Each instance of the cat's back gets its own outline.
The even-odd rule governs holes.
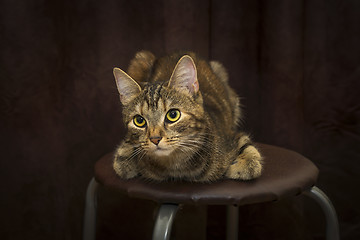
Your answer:
[[[196,66],[197,74],[200,87],[200,91],[204,98],[210,98],[217,102],[227,101],[230,94],[228,92],[229,88],[226,77],[225,69],[222,66],[214,70],[219,72],[215,74],[212,64],[192,52],[177,52],[160,58],[159,58],[154,61],[153,60],[151,72],[147,74],[147,80],[143,81],[158,82],[167,82],[170,78],[174,69],[180,58],[185,55],[189,55],[193,59]]]
[[[201,91],[203,94],[207,92],[212,92],[216,89],[221,89],[226,88],[224,81],[226,85],[226,80],[221,80],[221,76],[217,76],[213,71],[209,63],[192,52],[178,52],[158,58],[155,57],[151,52],[147,51],[142,51],[137,53],[130,63],[128,70],[129,75],[139,83],[148,82],[156,83],[154,82],[167,82],[170,78],[174,69],[180,58],[185,55],[189,55],[193,59],[196,66],[199,81],[201,85]]]

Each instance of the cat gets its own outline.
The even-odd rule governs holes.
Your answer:
[[[115,152],[113,167],[117,175],[123,179],[138,177],[154,181],[169,181],[180,180],[192,182],[213,182],[223,178],[246,180],[254,179],[260,176],[263,168],[262,157],[247,134],[238,130],[241,116],[240,101],[234,90],[228,85],[228,75],[222,64],[216,61],[207,62],[191,52],[177,53],[158,58],[148,51],[139,51],[130,63],[127,73],[118,68],[113,71],[122,106],[123,120],[127,129],[126,136]]]

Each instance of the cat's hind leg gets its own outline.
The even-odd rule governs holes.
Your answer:
[[[225,175],[231,179],[250,180],[256,178],[260,176],[262,171],[262,156],[256,148],[252,143],[250,139],[247,135],[240,135],[237,141],[236,152],[236,157],[228,169]]]
[[[115,153],[113,163],[113,167],[116,173],[120,178],[125,179],[130,179],[135,177],[139,174],[137,168],[135,161],[136,161],[136,153],[134,153],[133,147],[123,142],[117,149]]]

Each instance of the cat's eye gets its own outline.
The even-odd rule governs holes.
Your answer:
[[[133,119],[133,121],[136,126],[141,128],[146,126],[146,121],[142,116],[138,115],[136,115]]]
[[[166,115],[166,120],[171,123],[178,121],[181,115],[180,111],[176,109],[171,109],[171,111],[170,109]]]

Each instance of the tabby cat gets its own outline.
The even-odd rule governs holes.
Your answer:
[[[177,53],[157,59],[151,52],[141,51],[136,54],[129,67],[127,73],[118,68],[114,68],[114,74],[123,109],[123,119],[127,129],[127,133],[124,139],[116,151],[113,164],[114,169],[118,176],[124,179],[129,179],[139,176],[146,179],[158,181],[181,180],[196,182],[211,182],[223,178],[247,180],[259,177],[262,171],[262,158],[259,152],[252,143],[248,135],[238,130],[238,124],[241,116],[239,99],[233,89],[229,86],[227,73],[224,67],[218,62],[213,61],[209,63],[190,52],[184,53]]]

